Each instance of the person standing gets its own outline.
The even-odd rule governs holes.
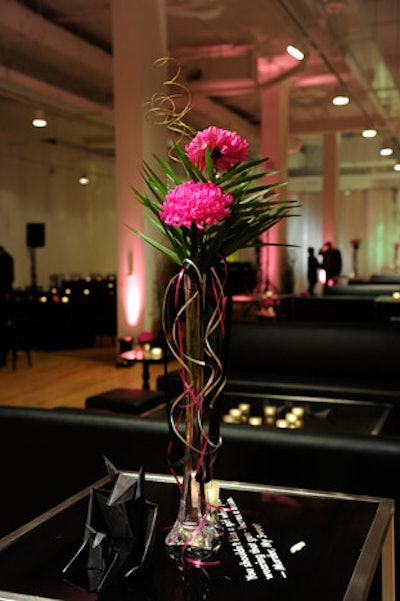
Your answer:
[[[326,274],[325,283],[325,288],[333,286],[338,283],[338,279],[341,273],[342,267],[342,260],[341,253],[338,249],[333,246],[332,242],[327,241],[321,249],[320,248],[319,254],[322,255],[322,261],[321,268],[325,270]]]
[[[9,299],[12,291],[12,287],[14,280],[14,261],[12,256],[7,252],[3,246],[0,246],[0,300]]]
[[[8,322],[10,318],[12,297],[12,288],[14,280],[14,261],[12,256],[7,252],[3,246],[0,246],[0,365],[6,365],[6,360],[8,349],[8,342],[7,338],[8,328]]]
[[[308,247],[308,267],[307,271],[308,283],[308,291],[309,295],[314,295],[314,290],[318,280],[318,272],[320,265],[317,258],[314,253],[314,247]]]

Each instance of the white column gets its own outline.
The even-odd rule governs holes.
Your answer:
[[[339,156],[341,136],[340,133],[326,133],[323,139],[323,199],[322,216],[323,242],[330,241],[336,246],[336,231],[337,227],[336,220],[336,202],[339,186]]]
[[[113,55],[114,71],[115,146],[116,150],[115,168],[116,178],[118,304],[117,309],[118,324],[117,328],[118,338],[129,335],[135,336],[142,330],[152,330],[154,322],[159,318],[156,300],[157,266],[162,257],[127,228],[127,224],[152,236],[153,232],[144,221],[142,207],[131,190],[131,185],[141,191],[146,191],[141,175],[142,160],[154,164],[153,153],[165,158],[166,154],[166,132],[164,127],[154,125],[147,120],[145,102],[149,101],[154,93],[164,92],[165,68],[154,68],[154,60],[166,55],[166,31],[165,0],[112,0]]]
[[[289,115],[289,91],[288,84],[284,83],[261,89],[261,155],[270,158],[267,166],[268,170],[279,170],[279,174],[268,180],[272,182],[287,181],[287,158]],[[282,269],[286,264],[286,249],[278,247],[263,247],[261,254],[261,292],[268,288],[272,291],[281,291],[282,277]],[[284,220],[265,233],[263,239],[268,242],[275,243],[286,243],[286,225]],[[279,190],[280,198],[285,200],[286,194],[286,186]]]

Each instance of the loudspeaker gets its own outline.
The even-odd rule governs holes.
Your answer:
[[[27,223],[26,238],[28,247],[45,247],[45,223]]]

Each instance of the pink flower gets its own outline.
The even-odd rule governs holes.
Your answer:
[[[165,202],[161,206],[160,218],[168,225],[180,227],[185,226],[189,228],[194,224],[200,229],[204,229],[206,225],[215,225],[218,221],[222,220],[229,215],[229,208],[226,207],[232,202],[233,198],[231,194],[225,194],[221,187],[211,182],[202,183],[198,182],[188,181],[177,186],[167,193]]]
[[[187,157],[200,169],[204,169],[206,163],[205,159],[207,146],[209,148],[213,162],[218,170],[223,171],[227,171],[233,166],[248,159],[248,142],[244,140],[235,132],[229,131],[212,126],[199,132],[185,148]]]
[[[400,244],[399,242],[394,242],[394,249],[398,249]]]
[[[138,336],[137,340],[139,344],[143,344],[147,342],[151,342],[154,338],[154,334],[148,331],[145,331],[138,335]]]

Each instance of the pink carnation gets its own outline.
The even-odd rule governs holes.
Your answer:
[[[211,126],[197,134],[189,144],[185,148],[187,157],[201,170],[205,167],[206,148],[208,147],[210,151],[212,159],[217,169],[221,171],[227,171],[233,166],[248,159],[248,142],[244,140],[235,132],[230,131]]]
[[[190,228],[194,223],[199,229],[203,229],[208,225],[215,225],[218,221],[222,220],[229,215],[229,208],[226,207],[232,202],[233,198],[229,193],[225,194],[221,187],[211,182],[202,183],[198,182],[188,181],[177,186],[166,194],[166,199],[161,208],[160,217],[166,224],[179,227],[184,226]]]

